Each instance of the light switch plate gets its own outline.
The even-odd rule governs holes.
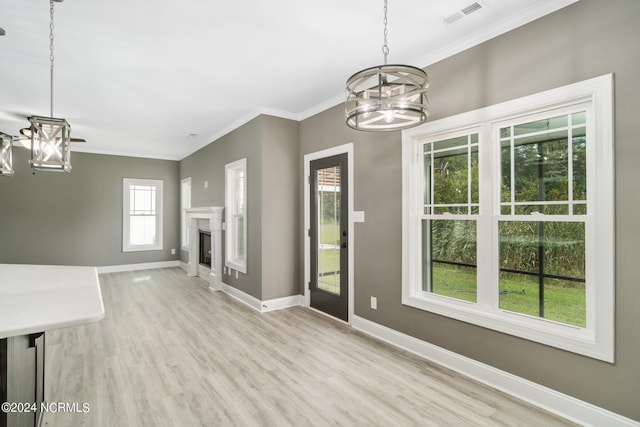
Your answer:
[[[353,222],[365,223],[365,212],[363,211],[353,211]]]

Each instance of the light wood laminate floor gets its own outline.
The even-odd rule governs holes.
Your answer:
[[[325,316],[301,307],[260,314],[222,293],[209,292],[203,280],[189,277],[179,268],[105,274],[100,276],[107,317],[100,322],[47,333],[47,401],[78,404],[79,412],[46,413],[43,426],[336,426],[557,426],[570,424],[555,416],[404,351],[371,338]],[[86,401],[89,411],[81,412]]]

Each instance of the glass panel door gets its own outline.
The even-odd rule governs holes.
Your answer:
[[[311,188],[310,213],[311,264],[310,301],[312,307],[344,320],[348,320],[348,263],[347,190],[347,154],[343,154],[313,161],[310,165],[310,184]]]
[[[317,276],[318,287],[325,291],[340,295],[340,199],[340,170],[338,166],[316,170],[317,194],[317,203],[318,207],[316,220],[318,225]]]

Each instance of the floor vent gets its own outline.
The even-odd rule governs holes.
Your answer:
[[[445,18],[444,17],[444,21],[447,25],[457,21],[462,18],[471,14],[481,9],[487,5],[483,3],[475,1],[477,2],[472,3],[458,11]]]

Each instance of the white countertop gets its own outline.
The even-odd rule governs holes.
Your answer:
[[[105,313],[96,267],[57,266],[10,264],[0,264],[0,339],[9,337],[34,333],[97,321],[105,317]]]

